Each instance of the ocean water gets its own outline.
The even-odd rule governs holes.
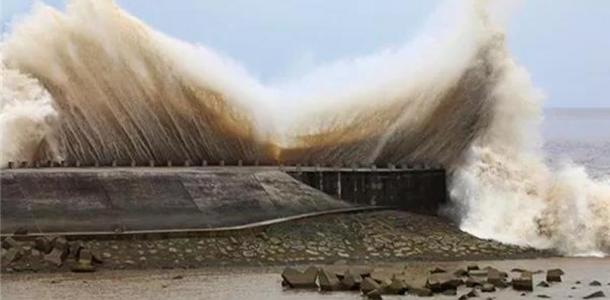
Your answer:
[[[610,178],[610,108],[545,108],[542,126],[542,133],[544,140],[544,150],[547,154],[547,159],[552,166],[556,167],[564,163],[569,163],[584,166],[588,174],[595,178]]]

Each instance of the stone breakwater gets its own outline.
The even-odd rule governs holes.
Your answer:
[[[234,232],[230,234],[198,236],[178,238],[120,239],[107,238],[83,239],[48,237],[47,246],[41,239],[23,238],[17,235],[2,242],[2,272],[52,272],[76,270],[82,259],[78,255],[86,248],[84,261],[92,261],[93,269],[150,269],[173,268],[200,268],[216,266],[276,266],[304,264],[333,264],[339,261],[354,264],[366,264],[382,262],[502,259],[543,257],[556,256],[554,252],[508,245],[489,240],[482,240],[459,230],[456,226],[441,218],[398,211],[379,211],[372,212],[323,216],[267,226],[256,231]]]
[[[283,287],[287,289],[301,289],[318,290],[325,293],[341,291],[346,292],[358,292],[370,300],[382,300],[384,295],[411,295],[420,297],[445,296],[456,296],[460,300],[489,296],[485,299],[495,299],[495,297],[490,297],[493,293],[507,289],[514,291],[514,296],[527,296],[531,293],[536,292],[538,298],[553,298],[543,292],[553,285],[561,284],[564,271],[558,268],[550,269],[545,272],[541,270],[530,270],[515,268],[507,272],[489,266],[481,268],[476,264],[470,264],[464,267],[452,270],[447,270],[437,267],[431,268],[423,272],[421,268],[406,267],[402,269],[396,267],[392,268],[375,268],[348,266],[330,266],[320,267],[310,266],[304,270],[300,270],[290,267],[285,268],[281,275]],[[605,298],[604,290],[598,290],[581,297],[584,299]],[[601,289],[602,283],[594,280],[587,284],[594,289]],[[539,281],[533,280],[536,274],[544,277]],[[575,285],[581,285],[581,281],[576,281]]]

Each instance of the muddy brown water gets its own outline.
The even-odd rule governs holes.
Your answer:
[[[286,290],[281,287],[280,267],[270,268],[218,268],[186,270],[105,271],[87,274],[58,273],[2,274],[1,299],[182,299],[213,299],[258,300],[289,299],[296,300],[317,299],[324,300],[363,299],[358,292],[344,292],[322,293],[315,291],[304,291]],[[526,260],[477,261],[480,267],[492,266],[509,272],[512,268],[526,268],[532,270],[546,270],[552,268],[561,268],[566,272],[561,283],[552,284],[549,288],[535,287],[534,292],[523,296],[509,288],[493,293],[481,293],[480,299],[491,297],[498,299],[539,299],[538,295],[546,295],[554,299],[579,299],[599,289],[610,297],[610,258],[547,258]],[[427,269],[434,266],[450,269],[464,267],[471,262],[415,262],[374,266],[383,269],[401,269],[406,266],[413,269]],[[465,288],[458,290],[458,296],[440,296],[424,299],[455,299],[469,290]],[[412,296],[384,296],[384,299],[413,299],[418,297]],[[534,285],[544,279],[544,274],[534,275]],[[594,280],[600,281],[602,286],[594,287],[588,285]]]

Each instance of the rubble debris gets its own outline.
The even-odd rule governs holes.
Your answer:
[[[535,286],[542,287],[548,288],[550,286],[549,283],[546,282],[546,281],[542,281],[540,282]]]
[[[551,270],[547,270],[546,279],[547,282],[561,282],[561,276],[565,274],[564,273],[561,269],[549,269]]]
[[[474,289],[472,289],[465,295],[469,298],[475,298],[479,296],[479,295],[476,289],[472,288]]]
[[[366,294],[367,298],[367,299],[372,300],[382,300],[382,297],[379,291],[379,290],[376,289],[371,291]]]
[[[383,289],[384,294],[403,295],[407,292],[408,288],[407,284],[402,280],[395,277],[393,277],[390,284]]]
[[[77,258],[79,255],[79,251],[84,248],[83,244],[80,242],[73,242],[75,243],[70,243],[68,247],[69,247],[69,255],[72,257]]]
[[[455,289],[449,289],[444,291],[440,294],[442,294],[446,296],[453,296],[457,295],[457,290]]]
[[[442,273],[446,273],[446,270],[443,269],[438,267],[434,267],[436,268],[430,270],[429,273],[431,274]]]
[[[376,281],[370,277],[365,277],[367,278],[364,278],[360,286],[360,291],[361,289],[362,293],[366,295],[369,292],[375,290],[379,290],[381,287],[377,281]]]
[[[53,248],[52,251],[44,256],[44,260],[53,264],[57,266],[58,267],[62,265],[67,256],[68,252],[67,250],[62,250],[58,248]]]
[[[19,247],[20,245],[20,243],[16,241],[16,240],[9,236],[2,241],[2,248],[7,249],[7,250],[12,248]]]
[[[360,285],[362,281],[362,277],[357,274],[353,274],[349,269],[345,271],[345,272],[340,280],[343,289],[348,290],[356,290],[360,289]]]
[[[475,277],[487,277],[488,273],[488,270],[471,270],[469,271],[468,272],[468,276]]]
[[[476,278],[470,277],[468,277],[465,282],[465,285],[468,287],[472,287],[481,286],[483,284],[482,281]]]
[[[467,266],[467,271],[472,271],[479,270],[479,266],[475,264],[472,264]]]
[[[52,244],[53,240],[49,237],[43,236],[44,237],[39,237],[34,240],[34,248],[41,252],[45,254],[47,254],[52,251],[53,246]]]
[[[9,249],[8,249],[6,253],[2,256],[2,264],[4,265],[8,265],[20,259],[23,255],[23,249],[20,247],[13,247]]]
[[[77,261],[76,265],[72,266],[71,270],[74,272],[94,272],[95,268],[92,263],[92,255],[90,251],[88,249],[84,248],[80,248],[77,253],[78,254],[74,254],[77,256]]]
[[[468,271],[464,269],[459,269],[455,271],[454,272],[453,274],[458,277],[463,277],[468,276]]]
[[[316,281],[318,271],[315,267],[310,267],[303,272],[290,267],[286,267],[282,273],[283,284],[292,288],[317,288]]]
[[[590,281],[589,286],[600,286],[602,285],[601,282],[595,280],[591,282]]]
[[[420,297],[429,297],[433,296],[433,293],[430,289],[421,287],[412,287],[408,289],[408,293]]]
[[[339,290],[341,286],[340,282],[336,275],[329,272],[324,269],[320,269],[319,273],[318,274],[318,280],[319,286],[322,291],[330,291]]]
[[[604,295],[603,291],[597,291],[593,293],[583,297],[583,299],[588,299],[599,298],[603,298],[605,297],[605,293]]]
[[[521,291],[533,291],[533,279],[531,274],[527,273],[522,273],[520,277],[516,278],[513,278],[512,282],[512,286],[514,290]]]
[[[495,290],[496,290],[494,285],[490,283],[486,283],[482,285],[481,290],[482,292],[486,293],[495,292]]]
[[[456,289],[463,284],[463,280],[452,275],[445,273],[436,273],[438,274],[433,274],[429,276],[426,282],[426,287],[435,292],[442,292],[448,289]]]
[[[487,282],[499,288],[504,288],[508,286],[508,285],[505,280],[505,273],[499,271],[499,270],[492,268],[488,268]]]

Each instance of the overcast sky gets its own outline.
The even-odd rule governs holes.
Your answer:
[[[331,0],[117,0],[120,6],[156,29],[177,38],[211,47],[243,64],[249,72],[264,82],[271,82],[282,77],[304,73],[316,65],[344,58],[373,53],[386,47],[402,45],[416,34],[440,0]],[[610,107],[610,0],[529,0],[519,9],[511,20],[508,34],[510,47],[520,63],[528,68],[536,85],[543,89],[548,96],[546,107],[585,106]],[[28,12],[33,0],[1,0],[3,32],[7,30],[6,24],[14,17]],[[56,7],[63,7],[64,0],[42,0]]]

